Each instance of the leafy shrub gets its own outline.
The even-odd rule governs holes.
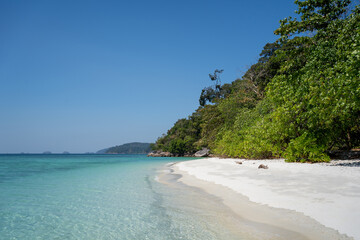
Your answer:
[[[317,143],[316,139],[309,134],[305,133],[297,138],[291,140],[285,152],[284,153],[284,157],[290,162],[327,162],[330,160],[329,156],[324,153],[325,148]]]

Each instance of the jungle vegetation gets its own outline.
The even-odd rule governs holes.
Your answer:
[[[280,37],[277,41],[264,46],[257,63],[251,66],[243,76],[229,84],[221,84],[220,78],[223,70],[217,70],[208,76],[214,84],[202,90],[199,101],[199,108],[187,118],[178,120],[171,129],[157,140],[155,149],[166,151],[181,155],[194,152],[204,147],[210,148],[213,154],[231,157],[252,158],[266,158],[283,157],[290,161],[307,161],[316,162],[329,160],[329,152],[336,150],[348,150],[360,147],[360,8],[349,0],[296,0],[298,18],[289,17],[280,21],[280,27],[273,32]]]

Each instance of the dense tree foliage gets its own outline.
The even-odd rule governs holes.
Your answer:
[[[168,131],[166,135],[164,135],[157,140],[154,150],[161,150],[165,151],[170,152],[177,155],[191,154],[198,149],[196,143],[200,138],[200,116],[197,111],[193,114],[187,119],[181,119],[176,122],[172,128]]]
[[[215,86],[203,89],[200,98],[200,106],[193,115],[186,119],[179,120],[167,134],[158,139],[156,147],[178,154],[191,153],[202,147],[209,147],[214,154],[236,157],[258,158],[284,157],[290,161],[327,161],[329,152],[335,150],[347,150],[360,147],[360,14],[359,5],[349,11],[350,0],[311,0],[297,1],[299,18],[286,18],[280,22],[280,27],[274,33],[280,36],[278,42],[266,44],[257,63],[251,66],[241,79],[236,80],[230,84],[220,85],[216,82]],[[222,70],[217,70],[210,78],[217,81]]]
[[[209,74],[210,79],[216,83],[213,86],[207,87],[203,89],[200,96],[199,101],[200,106],[205,106],[207,102],[212,103],[216,102],[220,99],[226,98],[231,91],[231,86],[230,84],[226,84],[222,85],[221,83],[220,74],[224,71],[222,70],[215,69],[214,74]]]

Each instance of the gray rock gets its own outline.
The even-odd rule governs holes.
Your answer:
[[[171,157],[174,155],[172,153],[168,152],[162,152],[161,155],[162,153],[162,157]]]
[[[154,157],[155,154],[156,156],[157,151],[152,151],[146,155],[149,157]]]
[[[263,164],[260,164],[258,168],[261,169],[268,169],[268,166]]]
[[[203,150],[198,151],[195,153],[195,157],[205,157],[209,156],[209,154],[210,150],[206,148],[201,149]]]
[[[172,157],[173,155],[169,152],[155,151],[150,152],[147,156],[150,157]]]
[[[194,155],[192,154],[184,154],[183,158],[184,157],[194,157]]]

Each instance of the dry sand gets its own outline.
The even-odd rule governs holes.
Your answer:
[[[312,239],[316,240],[347,239],[360,239],[360,167],[351,166],[360,162],[360,161],[335,161],[325,164],[310,164],[286,163],[282,160],[248,160],[208,158],[196,160],[181,162],[172,166],[174,173],[183,175],[179,181],[191,186],[200,188],[211,194],[221,198],[225,204],[241,217],[262,225],[257,230],[260,239]],[[257,169],[260,164],[268,165],[269,169]],[[242,165],[235,162],[241,161]]]

